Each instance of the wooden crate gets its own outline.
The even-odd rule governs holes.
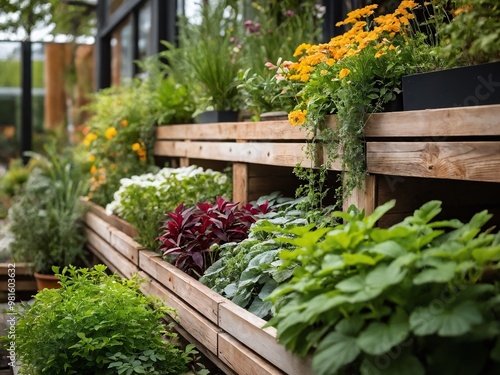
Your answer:
[[[37,293],[37,286],[33,274],[33,270],[25,263],[9,263],[0,263],[0,302],[3,303],[7,302],[9,294],[8,290],[10,275],[12,275],[12,270],[15,270],[15,301],[29,300],[34,295]]]

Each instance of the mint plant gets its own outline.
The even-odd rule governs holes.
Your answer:
[[[172,313],[172,309],[165,307],[162,302],[152,297],[146,297],[139,291],[140,281],[136,276],[129,280],[107,274],[105,265],[97,265],[92,269],[63,268],[61,272],[55,266],[55,271],[60,279],[61,289],[44,289],[36,295],[33,305],[26,303],[18,308],[15,341],[16,352],[23,374],[77,374],[81,375],[100,374],[146,374],[161,375],[187,373],[195,351],[191,345],[184,350],[174,343],[175,334],[168,332],[161,320],[167,313]]]
[[[258,205],[247,204],[239,209],[238,204],[218,197],[216,203],[202,202],[187,208],[181,203],[173,212],[169,213],[167,219],[162,227],[164,232],[158,239],[161,243],[158,250],[177,267],[193,277],[199,278],[216,259],[217,253],[212,250],[212,246],[230,242],[239,242],[247,238],[249,228],[256,220],[256,215],[267,213],[269,208],[268,201]]]
[[[285,230],[297,238],[284,237],[283,241],[296,246],[296,250],[280,252],[284,267],[296,266],[290,281],[279,286],[269,297],[276,309],[276,314],[268,324],[277,327],[278,340],[290,350],[301,356],[313,351],[313,369],[317,375],[352,374],[441,374],[497,374],[500,370],[500,285],[499,281],[500,235],[480,228],[492,217],[485,211],[475,214],[468,223],[452,220],[435,221],[435,217],[441,212],[441,202],[435,201],[429,202],[399,223],[387,229],[374,227],[376,223],[394,204],[393,200],[375,209],[373,214],[366,216],[352,207],[347,213],[335,213],[346,222],[333,228],[294,227]]]

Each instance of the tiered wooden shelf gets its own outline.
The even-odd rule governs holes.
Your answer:
[[[471,209],[464,211],[464,215],[483,207],[500,212],[500,200],[498,192],[500,177],[500,104],[474,107],[467,107],[373,114],[368,119],[365,130],[367,175],[363,189],[356,191],[344,206],[354,205],[369,212],[388,199],[396,198],[399,203],[387,224],[395,221],[430,199],[450,200],[450,212],[456,213],[456,201]],[[291,168],[298,164],[308,167],[318,167],[305,157],[304,148],[307,141],[307,133],[300,128],[291,126],[287,120],[274,121],[161,126],[157,128],[155,150],[157,156],[177,161],[179,165],[200,164],[216,161],[230,163],[233,171],[234,190],[233,200],[244,203],[276,190],[293,192],[299,183],[292,177]],[[329,116],[327,126],[336,127],[335,116]],[[336,162],[328,167],[333,171],[340,171],[340,163]],[[408,202],[407,195],[415,197],[413,202]],[[322,150],[318,149],[318,155],[322,155]]]

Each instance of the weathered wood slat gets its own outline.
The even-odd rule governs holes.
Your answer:
[[[106,259],[102,255],[101,251],[97,250],[91,243],[87,243],[86,246],[90,253],[95,256],[99,263],[106,265],[108,269],[112,272],[116,273],[118,276],[122,277],[126,277],[125,275],[121,273],[119,268],[112,264]]]
[[[139,259],[139,251],[144,248],[129,236],[115,228],[110,226],[110,244],[130,261],[136,265],[138,265]]]
[[[194,338],[212,353],[217,354],[217,336],[222,330],[212,323],[185,303],[179,298],[157,282],[152,280],[150,276],[143,272],[138,274],[147,281],[141,285],[141,290],[144,294],[157,296],[162,300],[167,307],[171,307],[176,310],[176,314],[171,316],[183,327],[185,327]]]
[[[116,250],[107,242],[103,239],[96,233],[89,228],[85,228],[84,230],[87,241],[92,246],[95,253],[98,257],[105,261],[106,265],[110,264],[119,269],[121,274],[129,279],[131,277],[139,271],[138,266],[131,262],[120,253]]]
[[[88,211],[85,216],[85,224],[91,229],[95,232],[106,242],[110,243],[111,239],[111,228],[107,221],[104,220],[100,217],[93,213],[94,212]]]
[[[298,163],[308,166],[312,164],[305,156],[303,151],[304,143],[270,143],[250,142],[246,143],[226,142],[198,142],[164,141],[160,140],[155,142],[154,154],[160,156],[179,157],[183,157],[251,163],[295,167]]]
[[[224,301],[224,298],[212,290],[186,274],[161,258],[159,255],[149,251],[141,251],[139,258],[139,267],[153,278],[160,284],[182,298],[186,303],[194,308],[210,321],[217,324],[218,320],[218,304]]]
[[[230,335],[226,333],[219,334],[218,357],[239,375],[284,375],[284,373],[267,362],[256,354],[251,351]]]
[[[19,280],[16,275],[16,279],[15,288],[16,292],[23,291],[36,291],[37,289],[36,281],[33,279],[34,280],[29,279]],[[7,291],[8,289],[8,284],[9,284],[8,280],[0,280],[0,291]]]
[[[496,182],[500,182],[500,142],[367,142],[367,166],[368,172],[390,175],[423,177]]]
[[[219,327],[226,331],[243,344],[247,346],[268,361],[286,373],[292,375],[307,375],[312,373],[310,358],[300,358],[293,355],[277,342],[276,337],[276,330],[272,327],[262,328],[266,322],[248,311],[233,303],[223,303],[219,305]]]
[[[344,200],[343,205],[343,210],[346,212],[351,205],[355,205],[360,211],[365,209],[365,213],[368,215],[372,213],[376,207],[377,189],[377,179],[375,175],[366,175],[363,184],[362,188],[355,188],[352,193],[348,198]]]
[[[90,212],[91,212],[106,222],[110,225],[116,228],[122,232],[133,238],[137,236],[136,232],[132,225],[120,218],[115,215],[108,215],[104,208],[88,200],[83,199],[85,203],[89,208]]]
[[[16,277],[19,276],[32,276],[33,272],[30,268],[26,263],[17,263],[11,262],[13,263],[0,263],[0,275],[8,275],[9,273],[9,269],[14,269],[15,271]],[[13,268],[8,265],[11,264],[16,266]]]
[[[294,140],[306,140],[306,132],[299,127],[294,127],[286,120],[280,120],[278,121],[271,121],[249,122],[200,124],[174,125],[160,126],[156,128],[156,139],[182,140],[186,139],[195,140]]]

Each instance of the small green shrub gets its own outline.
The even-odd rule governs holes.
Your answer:
[[[18,317],[15,338],[16,353],[21,364],[22,373],[30,375],[53,374],[105,375],[110,374],[148,374],[153,375],[182,374],[188,371],[188,365],[194,353],[191,345],[184,351],[174,343],[175,335],[167,332],[160,320],[169,310],[160,301],[143,295],[139,290],[140,280],[136,277],[129,280],[113,275],[106,275],[106,266],[98,265],[91,269],[70,267],[64,269],[59,273],[61,289],[44,289],[36,295],[33,305],[23,304],[16,313]]]
[[[9,162],[9,166],[7,171],[5,175],[1,178],[0,182],[1,190],[6,193],[10,197],[12,197],[19,193],[24,185],[28,179],[29,175],[29,169],[23,165],[21,159],[14,159]]]

